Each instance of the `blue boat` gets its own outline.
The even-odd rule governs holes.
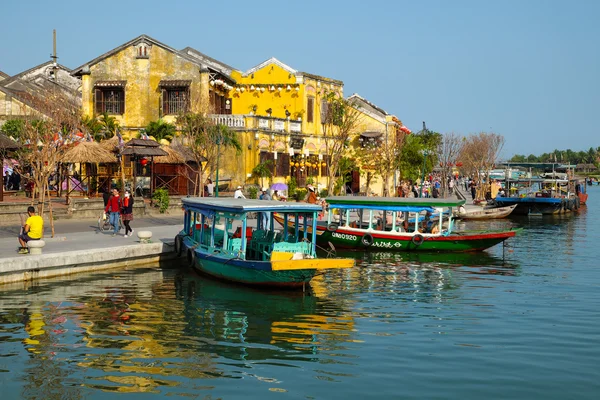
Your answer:
[[[547,215],[568,213],[579,209],[580,205],[580,200],[575,190],[571,191],[571,186],[575,186],[573,182],[568,180],[536,178],[528,178],[526,179],[510,179],[505,181],[504,195],[499,193],[495,200],[496,204],[500,207],[517,206],[513,211],[511,215]]]
[[[200,272],[225,280],[250,285],[293,288],[304,287],[314,277],[317,272],[331,269],[353,267],[354,259],[326,258],[318,258],[316,251],[316,225],[321,206],[312,204],[259,200],[224,198],[183,198],[184,218],[183,229],[175,239],[175,250],[179,256],[185,255],[188,265]],[[286,219],[291,218],[304,220],[303,229],[298,226],[294,232],[274,230],[274,212]],[[258,214],[257,229],[251,228],[248,224],[248,219]],[[266,225],[261,224],[263,215],[268,216]]]

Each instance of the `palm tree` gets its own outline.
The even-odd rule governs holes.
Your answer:
[[[104,125],[99,121],[95,118],[86,115],[82,117],[81,122],[83,126],[87,131],[91,135],[95,141],[99,141],[105,138]]]
[[[176,126],[161,119],[151,122],[146,126],[145,130],[148,135],[152,137],[158,142],[164,139],[170,142],[175,135],[176,131]]]
[[[99,116],[99,121],[103,128],[103,134],[105,139],[109,139],[113,137],[117,132],[119,128],[119,124],[115,117],[110,115],[105,112]]]

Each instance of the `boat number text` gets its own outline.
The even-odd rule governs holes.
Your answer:
[[[342,239],[355,241],[357,240],[357,236],[348,234],[333,232],[332,235],[334,237]]]

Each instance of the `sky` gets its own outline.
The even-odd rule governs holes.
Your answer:
[[[372,1],[339,0],[171,1],[138,0],[91,2],[61,0],[57,2],[30,0],[5,2],[0,9],[0,71],[13,75],[47,61],[52,51],[52,29],[57,30],[59,64],[75,68],[144,33],[171,47],[181,49],[190,46],[239,70],[246,70],[272,57],[298,70],[344,81],[345,96],[356,93],[401,119],[412,131],[420,131],[424,120],[429,130],[464,135],[491,131],[504,136],[503,159],[515,154],[536,155],[556,149],[586,150],[600,146],[600,136],[597,120],[600,107],[600,0],[524,0],[482,1],[472,0]]]

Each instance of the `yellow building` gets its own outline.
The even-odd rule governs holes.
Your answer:
[[[347,99],[360,114],[357,132],[359,146],[374,144],[381,148],[383,152],[397,140],[402,123],[397,117],[389,113],[355,93]],[[382,195],[388,190],[388,195],[394,195],[393,189],[396,185],[394,174],[391,174],[386,183],[383,178],[367,165],[362,165],[360,171],[353,171],[351,190],[354,192]]]
[[[184,51],[178,51],[146,35],[142,35],[92,60],[73,70],[73,75],[81,79],[83,114],[92,117],[97,117],[105,112],[115,117],[118,122],[125,137],[134,137],[151,122],[162,118],[168,122],[173,122],[178,114],[190,110],[196,112],[209,112],[215,110],[219,113],[224,112],[227,92],[234,82],[228,74],[226,65],[216,62],[208,64],[190,54],[194,50],[189,48]],[[219,81],[220,85],[209,85],[211,81]]]
[[[249,151],[232,166],[239,172],[227,171],[239,182],[247,182],[253,167],[260,162],[272,160],[274,173],[273,182],[286,182],[291,176],[295,177],[298,185],[302,186],[311,181],[315,184],[326,184],[325,144],[322,140],[325,94],[332,92],[343,97],[343,82],[296,70],[276,59],[272,58],[244,72],[234,70],[231,74],[236,83],[229,93],[232,106],[232,115],[219,121],[243,133],[244,149]]]

